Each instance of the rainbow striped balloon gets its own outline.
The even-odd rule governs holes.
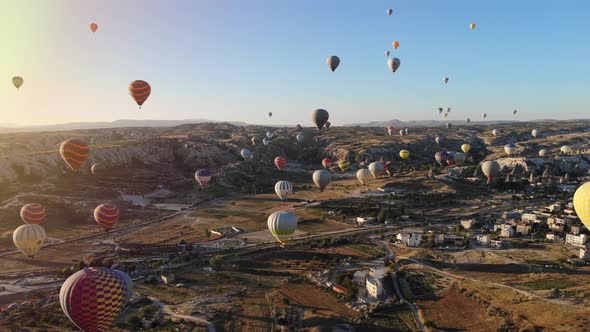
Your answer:
[[[139,110],[150,95],[151,91],[151,87],[149,83],[145,81],[141,80],[135,80],[129,84],[129,93],[139,106]]]
[[[60,154],[63,159],[66,163],[73,171],[77,171],[80,167],[86,160],[88,158],[89,150],[87,143],[79,139],[71,139],[61,143],[60,148]]]
[[[104,228],[105,231],[107,232],[113,228],[115,224],[119,221],[120,216],[120,212],[117,206],[108,203],[106,204],[102,204],[96,207],[94,211],[94,217],[97,223]]]
[[[45,220],[46,216],[46,212],[44,207],[40,204],[35,203],[31,203],[25,205],[21,208],[20,215],[22,219],[25,224],[39,224]]]

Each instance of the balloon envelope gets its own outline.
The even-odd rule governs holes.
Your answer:
[[[21,87],[24,82],[24,80],[23,78],[19,76],[16,76],[12,78],[12,82],[13,84],[17,89],[17,90]]]
[[[92,32],[96,32],[98,28],[98,24],[94,23],[91,23],[90,26],[90,28]]]
[[[398,48],[400,44],[399,41],[394,41],[392,44],[393,48],[396,49]]]
[[[384,166],[381,162],[377,161],[370,163],[368,168],[370,172],[375,179],[379,177],[384,168]]]
[[[45,220],[46,216],[46,212],[44,207],[40,204],[34,203],[24,205],[21,209],[20,214],[21,218],[25,224],[40,224]]]
[[[399,153],[400,157],[403,159],[408,159],[410,155],[410,151],[406,150],[401,150]]]
[[[562,153],[567,154],[571,153],[573,149],[572,148],[572,147],[568,145],[565,145],[561,147],[560,150]]]
[[[108,203],[106,204],[102,204],[96,207],[94,211],[94,216],[96,223],[100,226],[106,231],[111,230],[114,226],[120,219],[120,212],[117,206]]]
[[[461,149],[464,153],[468,153],[470,150],[471,146],[468,144],[466,143],[461,145]]]
[[[386,13],[388,14],[386,15],[390,15],[389,16],[393,14],[393,9],[389,8],[390,9],[387,9]]]
[[[82,331],[109,331],[111,325],[123,309],[129,300],[132,289],[132,283],[130,278],[123,272],[116,270],[104,268],[87,268],[73,274],[65,281],[60,290],[59,296],[61,307],[66,316]]]
[[[499,130],[497,129],[493,129],[492,132],[493,136],[497,136],[499,134]]]
[[[501,168],[499,163],[498,162],[494,160],[495,161],[486,161],[482,163],[481,168],[481,169],[484,174],[488,179],[489,180],[493,180],[499,173]]]
[[[13,241],[16,247],[24,254],[28,257],[33,258],[38,252],[45,243],[47,236],[45,231],[43,227],[37,224],[25,224],[18,227],[13,233]]]
[[[291,183],[288,181],[281,180],[283,181],[278,181],[275,185],[275,192],[280,199],[282,200],[287,199],[289,195],[293,192],[293,188]]]
[[[340,63],[340,61],[339,57],[335,56],[329,56],[326,60],[326,62],[331,71],[333,72],[336,70]]]
[[[540,151],[539,149],[539,156],[542,157],[547,156],[549,154],[549,150],[545,149],[541,149]]]
[[[250,150],[246,149],[242,149],[240,153],[243,159],[246,160],[251,158],[252,156],[252,154]]]
[[[348,160],[341,160],[338,162],[338,166],[341,170],[341,171],[345,173],[346,172],[349,170],[351,164],[350,163]]]
[[[268,137],[266,137],[263,139],[263,143],[265,146],[269,144],[271,141]]]
[[[401,63],[399,59],[397,58],[392,58],[388,60],[387,64],[390,70],[394,73],[396,72],[399,67]]]
[[[271,233],[279,242],[283,243],[296,231],[297,227],[297,219],[296,215],[289,211],[277,211],[268,216],[267,224],[268,228]]]
[[[574,195],[573,202],[574,207],[577,215],[585,226],[590,230],[590,182],[586,182],[577,189]]]
[[[438,145],[439,144],[443,141],[442,137],[438,136],[436,138],[435,136],[435,141]]]
[[[313,174],[312,178],[317,187],[323,192],[326,187],[328,186],[331,181],[332,177],[330,172],[326,170],[316,170]]]
[[[324,168],[328,168],[333,164],[333,160],[329,158],[325,158],[322,160],[322,164]]]
[[[95,163],[91,166],[91,172],[93,175],[97,175],[101,172],[103,168],[101,164]]]
[[[208,185],[212,177],[212,174],[210,170],[206,169],[200,169],[195,172],[195,178],[200,185],[204,188]]]
[[[142,106],[151,94],[151,87],[149,83],[145,81],[141,80],[135,80],[129,84],[129,92],[133,99],[135,100],[141,110]]]
[[[504,147],[504,149],[507,155],[509,155],[509,156],[513,154],[517,151],[517,147],[513,144],[506,144]]]
[[[66,163],[73,171],[77,171],[80,167],[86,160],[88,158],[89,150],[87,143],[79,139],[71,139],[61,143],[60,148],[60,154],[62,158]]]
[[[297,141],[301,143],[305,140],[305,136],[301,133],[297,134],[296,137]]]
[[[535,138],[540,135],[540,130],[537,129],[533,129],[531,133],[531,135]]]
[[[371,179],[372,175],[370,171],[368,169],[364,168],[363,169],[359,169],[356,174],[357,178],[362,185],[366,184]]]
[[[320,129],[325,125],[329,118],[329,114],[326,110],[322,109],[317,109],[312,112],[312,121],[314,122],[318,129]]]
[[[476,25],[475,23],[471,23],[470,25],[470,29],[473,30],[475,29]]]
[[[283,168],[286,163],[286,158],[282,157],[283,156],[279,156],[274,159],[274,162],[277,168],[280,170]]]

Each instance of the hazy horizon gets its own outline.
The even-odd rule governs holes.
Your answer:
[[[228,120],[271,125],[298,124],[311,126],[310,113],[317,108],[327,108],[334,125],[396,119],[403,120],[442,120],[436,111],[438,107],[452,107],[448,120],[479,120],[485,111],[489,120],[577,119],[587,116],[588,103],[584,97],[590,66],[586,59],[590,49],[584,38],[590,30],[585,22],[590,3],[573,1],[564,6],[556,2],[500,1],[489,3],[462,0],[444,4],[437,1],[402,2],[378,1],[370,3],[331,0],[320,3],[311,0],[288,3],[260,0],[245,3],[232,1],[105,1],[91,4],[68,0],[45,2],[27,0],[7,4],[0,16],[0,39],[4,40],[0,54],[0,107],[5,110],[2,122],[28,126],[82,122],[108,122],[120,119],[161,120],[202,118],[218,121]],[[144,79],[152,85],[152,94],[140,112],[128,94],[127,85],[134,79]],[[401,68],[394,74],[388,71],[384,53],[387,49],[401,59]],[[333,73],[326,67],[325,60],[330,54],[341,57],[340,67]],[[25,81],[19,92],[12,86],[11,76],[22,75]],[[91,22],[98,22],[99,30],[93,34],[88,27]],[[401,45],[395,52],[390,45],[397,39]],[[392,17],[385,14],[388,7],[395,9]],[[450,77],[448,85],[442,84],[442,77]],[[472,21],[478,25],[473,31],[468,28]],[[511,116],[514,109],[520,111],[515,119]]]

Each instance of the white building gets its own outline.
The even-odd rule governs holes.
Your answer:
[[[396,239],[407,246],[412,247],[419,247],[421,242],[422,234],[418,233],[401,233],[397,234]]]
[[[536,214],[532,213],[522,213],[521,218],[522,221],[524,222],[528,221],[533,222],[537,222],[538,218]]]
[[[580,226],[578,225],[572,225],[570,228],[570,233],[574,235],[579,235],[580,233]]]
[[[497,249],[500,249],[502,246],[502,241],[501,239],[499,240],[490,240],[490,247]]]
[[[579,258],[586,261],[590,261],[590,247],[586,246],[582,248],[580,248],[579,254]]]
[[[353,275],[353,284],[354,284],[358,287],[364,285],[365,285],[366,280],[365,280],[368,274],[368,271],[366,270],[362,270],[360,271],[356,271]]]
[[[477,235],[476,240],[479,245],[486,246],[490,245],[491,237],[490,235],[486,234],[484,235]]]
[[[373,223],[377,220],[376,219],[375,217],[357,217],[356,222],[360,224],[368,224]]]
[[[549,211],[553,213],[555,213],[561,211],[561,205],[559,204],[553,204],[549,206]]]
[[[548,225],[557,224],[564,224],[566,223],[566,219],[564,218],[553,217],[549,217],[548,219],[547,217],[547,223]]]
[[[513,237],[515,233],[514,229],[511,227],[504,227],[506,228],[502,228],[500,233],[500,237]]]
[[[578,245],[582,245],[586,244],[587,240],[587,235],[583,234],[577,235],[570,234],[566,234],[566,244]]]
[[[557,242],[561,241],[562,238],[558,235],[554,233],[547,233],[546,236],[546,240],[550,241]]]
[[[367,277],[366,280],[366,287],[367,295],[369,298],[376,299],[380,299],[383,295],[383,286],[381,280],[377,278],[373,277]]]

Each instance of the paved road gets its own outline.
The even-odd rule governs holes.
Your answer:
[[[402,294],[399,286],[397,278],[397,274],[399,271],[399,266],[400,265],[396,264],[396,270],[394,274],[392,274],[392,279],[395,291],[399,299],[408,306],[412,313],[412,314],[420,329],[420,331],[426,331],[422,318],[416,306],[411,302],[405,299]],[[381,241],[381,243],[386,249],[388,258],[395,259],[396,256],[394,255],[389,246],[387,241]]]

